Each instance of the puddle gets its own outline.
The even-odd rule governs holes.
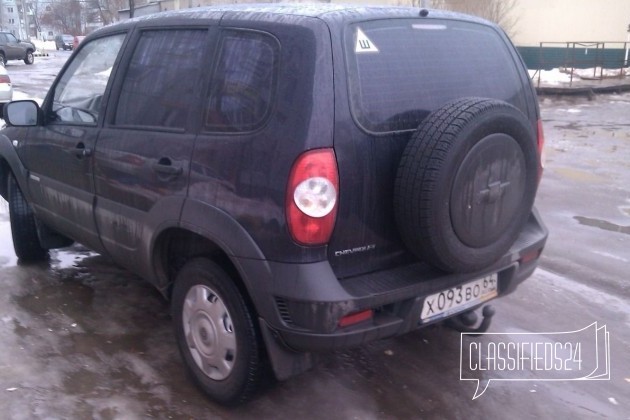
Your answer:
[[[604,220],[598,219],[589,218],[580,216],[574,216],[574,219],[578,221],[582,225],[600,228],[600,229],[608,231],[626,234],[630,234],[630,225],[624,226],[618,225]]]
[[[554,169],[555,172],[564,177],[575,181],[586,182],[604,182],[607,180],[603,177],[590,172],[575,169],[571,168],[564,168],[560,167]]]
[[[81,262],[87,258],[98,256],[99,254],[88,250],[79,245],[75,245],[71,247],[51,252],[51,267],[60,270],[79,266]]]
[[[565,125],[556,125],[555,128],[560,129],[573,130],[578,131],[582,130],[583,127],[577,122],[572,122]]]

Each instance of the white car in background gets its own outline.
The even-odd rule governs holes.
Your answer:
[[[13,89],[11,81],[7,71],[4,66],[0,65],[0,118],[2,117],[4,104],[5,104],[11,101],[13,97]]]

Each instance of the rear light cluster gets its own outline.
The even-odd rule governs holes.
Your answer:
[[[313,246],[326,244],[330,240],[336,219],[339,186],[338,171],[335,155],[333,149],[319,149],[306,152],[299,156],[291,170],[286,196],[286,212],[289,231],[293,239],[301,245]]]
[[[0,84],[10,84],[11,82],[10,77],[7,75],[0,75]]]
[[[525,264],[535,260],[539,258],[542,252],[542,249],[539,249],[531,251],[529,253],[525,254],[519,259],[519,263],[521,264]]]

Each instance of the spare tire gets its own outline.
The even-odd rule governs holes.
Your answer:
[[[514,242],[526,223],[532,208],[538,183],[538,163],[535,131],[530,121],[518,109],[503,101],[481,98],[463,98],[449,103],[429,115],[420,125],[407,145],[398,168],[394,194],[394,210],[401,237],[408,249],[420,259],[448,272],[468,272],[481,270],[501,258]]]

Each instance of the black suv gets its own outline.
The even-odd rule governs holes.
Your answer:
[[[541,172],[542,132],[536,96],[521,59],[504,33],[494,24],[461,15],[410,8],[351,8],[333,5],[286,5],[201,8],[138,18],[104,28],[88,36],[61,71],[41,107],[31,101],[13,101],[4,109],[8,126],[0,135],[1,194],[8,200],[16,254],[22,261],[46,258],[48,250],[79,242],[150,280],[171,302],[175,331],[183,360],[197,383],[213,400],[234,405],[250,396],[268,359],[278,379],[285,379],[310,367],[316,352],[361,345],[446,320],[474,330],[474,310],[489,300],[512,292],[534,271],[548,234],[533,206]]]
[[[68,50],[72,50],[73,48],[74,37],[72,35],[66,34],[60,34],[55,37],[55,42],[56,50],[61,50],[59,49]]]
[[[34,53],[36,49],[34,45],[30,42],[18,40],[11,32],[0,32],[0,65],[4,66],[8,60],[23,60],[25,64],[29,65],[34,63]]]

